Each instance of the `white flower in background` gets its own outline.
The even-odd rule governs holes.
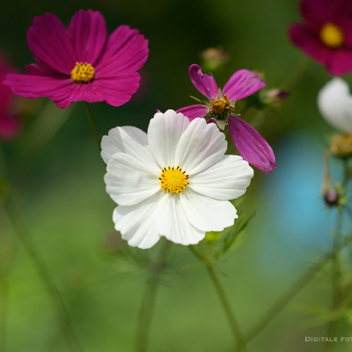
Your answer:
[[[228,200],[237,198],[244,194],[253,176],[253,169],[240,156],[224,155],[227,148],[227,142],[215,124],[207,124],[204,119],[197,118],[191,121],[182,114],[169,109],[166,113],[156,113],[150,121],[147,134],[135,127],[117,127],[109,131],[109,135],[103,137],[101,155],[107,165],[105,180],[107,192],[118,205],[113,214],[115,229],[121,232],[123,238],[128,241],[129,245],[141,248],[150,248],[163,236],[173,242],[185,245],[196,244],[203,239],[207,231],[221,231],[226,227],[232,226],[237,215],[236,209]]]
[[[346,132],[352,135],[352,96],[351,96],[348,84],[342,79],[338,77],[335,77],[324,86],[320,91],[318,97],[318,107],[322,115],[327,121],[331,125],[342,132]]]

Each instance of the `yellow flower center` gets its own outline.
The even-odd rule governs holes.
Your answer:
[[[84,82],[86,83],[91,81],[93,79],[95,71],[94,70],[93,66],[87,63],[77,62],[75,67],[74,68],[71,72],[71,77],[74,81],[83,83]]]
[[[185,173],[179,165],[177,168],[168,166],[168,168],[163,168],[159,178],[161,187],[165,192],[170,193],[175,193],[179,194],[183,192],[185,188],[189,185],[188,178],[190,177]]]
[[[336,48],[341,47],[344,43],[344,33],[341,28],[336,25],[332,23],[327,23],[321,28],[320,33],[320,37],[323,43],[327,46],[332,48]]]
[[[227,96],[226,93],[222,99],[212,99],[211,103],[210,110],[213,115],[218,118],[226,118],[228,114],[235,110],[235,106],[231,104],[231,102]]]

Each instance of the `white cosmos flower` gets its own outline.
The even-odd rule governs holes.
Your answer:
[[[135,127],[117,127],[109,131],[108,136],[103,136],[101,155],[107,165],[105,180],[107,192],[118,205],[113,214],[115,229],[121,232],[123,238],[128,241],[129,245],[141,248],[150,248],[163,236],[173,242],[185,245],[196,244],[204,238],[207,231],[221,231],[226,227],[232,226],[237,215],[236,209],[228,200],[236,198],[244,194],[253,176],[253,170],[240,156],[224,155],[227,148],[227,142],[215,124],[207,124],[204,119],[198,118],[191,122],[182,114],[169,109],[166,113],[156,113],[150,121],[147,134]]]
[[[320,91],[318,95],[318,107],[322,115],[327,121],[327,122],[340,131],[352,134],[352,96],[351,96],[348,84],[342,79],[338,77],[335,77],[325,85]]]

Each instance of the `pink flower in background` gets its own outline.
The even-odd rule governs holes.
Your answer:
[[[140,75],[136,72],[145,64],[148,56],[148,41],[137,30],[125,25],[119,26],[108,38],[105,20],[100,12],[90,10],[86,11],[80,10],[74,15],[67,30],[60,20],[53,14],[47,13],[42,17],[35,17],[32,25],[27,33],[28,46],[34,54],[38,63],[27,66],[25,75],[8,75],[5,84],[9,85],[14,93],[27,98],[49,97],[59,108],[66,108],[74,101],[98,102],[105,101],[112,106],[119,106],[128,102],[139,86]]]
[[[343,75],[352,72],[352,0],[302,0],[300,8],[304,21],[304,25],[296,24],[292,25],[289,30],[289,35],[293,43],[301,49],[305,54],[326,67],[330,74],[335,75]]]
[[[17,72],[11,64],[9,64],[3,53],[0,53],[0,140],[5,139],[12,139],[16,137],[21,129],[21,125],[19,117],[11,112],[12,104],[13,106],[15,96],[12,92],[10,88],[2,83],[4,80],[7,74]]]
[[[263,88],[265,84],[257,74],[251,71],[243,69],[238,71],[233,74],[225,85],[222,92],[218,87],[214,78],[210,75],[203,74],[201,69],[198,65],[194,64],[189,67],[189,75],[192,82],[197,90],[210,100],[204,104],[198,104],[184,107],[177,111],[188,117],[191,121],[196,118],[209,116],[208,123],[216,123],[220,129],[224,129],[227,124],[231,137],[236,147],[243,158],[251,164],[264,172],[268,173],[277,166],[275,162],[275,157],[272,149],[262,136],[251,126],[234,114],[235,106],[235,101],[245,98]]]

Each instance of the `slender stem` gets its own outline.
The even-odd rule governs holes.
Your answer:
[[[241,330],[237,322],[229,301],[226,295],[223,287],[213,267],[212,263],[205,258],[194,249],[193,246],[188,246],[191,251],[205,266],[208,273],[217,293],[230,326],[238,350],[242,350],[246,351],[247,349],[245,340]]]
[[[320,271],[323,267],[335,257],[335,252],[333,252],[324,256],[315,267],[308,269],[296,282],[290,289],[277,300],[267,312],[259,321],[249,332],[246,337],[246,341],[247,343],[254,339],[258,335],[262,332],[291,301]],[[339,251],[345,247],[352,242],[352,237],[349,237],[335,250]]]
[[[88,119],[93,133],[97,143],[99,150],[101,150],[101,139],[98,131],[93,119],[90,106],[89,103],[85,102],[85,106],[87,114]]]
[[[303,55],[299,61],[298,61],[296,65],[286,77],[286,79],[281,83],[280,88],[280,89],[285,90],[292,91],[293,89],[302,77],[306,70],[309,66],[312,63],[304,56]]]
[[[173,247],[172,242],[167,241],[161,251],[159,258],[156,262],[152,263],[150,267],[151,275],[147,283],[143,298],[142,303],[140,310],[137,328],[136,341],[136,352],[143,352],[147,351],[149,338],[149,333],[155,305],[160,280],[160,276],[164,270],[166,265],[167,260]]]
[[[231,307],[230,303],[227,297],[219,279],[212,265],[206,265],[206,268],[214,286],[216,290],[222,305],[227,318],[229,323],[234,337],[237,344],[237,348],[240,349],[242,348],[245,352],[247,350],[246,346],[246,342],[233,313]]]
[[[60,324],[67,343],[71,351],[77,351],[84,352],[75,335],[68,311],[67,310],[64,302],[58,289],[55,284],[45,263],[35,247],[30,235],[19,218],[16,208],[12,204],[11,200],[7,199],[4,203],[4,208],[23,246],[30,257],[47,288],[57,309],[60,320]]]
[[[333,241],[332,245],[335,255],[332,259],[332,300],[331,311],[335,312],[339,309],[342,297],[341,292],[341,271],[339,259],[337,249],[340,245],[342,228],[343,224],[343,216],[344,214],[341,210],[337,209],[337,214],[335,230],[333,232]],[[330,337],[334,336],[337,328],[338,322],[338,317],[336,318],[332,318],[328,324],[326,336]],[[346,187],[348,183],[348,158],[343,161],[343,179],[342,183],[343,187]],[[324,350],[326,352],[331,351],[333,347],[332,343],[326,342]]]

